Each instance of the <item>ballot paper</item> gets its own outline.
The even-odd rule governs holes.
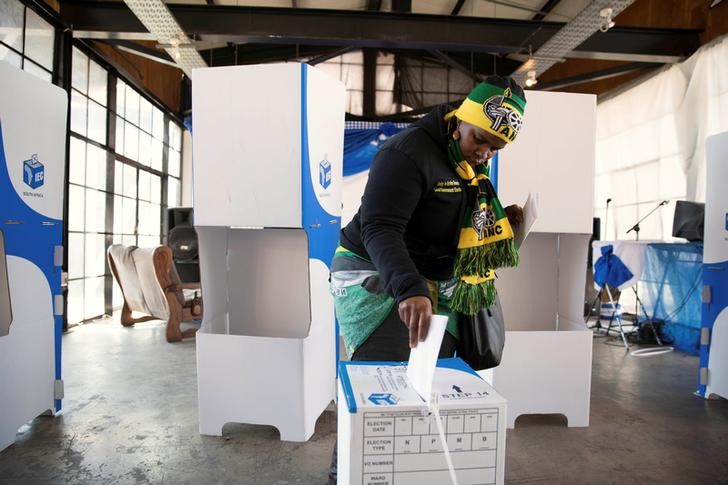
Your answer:
[[[524,240],[525,240],[538,216],[538,193],[533,193],[529,192],[527,199],[523,206],[523,222],[518,226],[513,226],[514,234],[514,241],[517,248],[520,248]]]
[[[426,338],[423,342],[418,342],[417,346],[411,349],[407,369],[407,376],[412,386],[422,399],[429,403],[432,391],[432,383],[438,356],[446,327],[448,318],[442,315],[432,315],[429,330]]]

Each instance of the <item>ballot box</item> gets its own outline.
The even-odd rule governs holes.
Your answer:
[[[459,358],[438,360],[432,387],[435,398],[430,406],[418,395],[407,378],[405,364],[389,362],[341,362],[339,368],[338,407],[338,483],[344,485],[407,485],[439,485],[451,483],[450,472],[443,445],[444,437],[459,484],[503,484],[504,478],[506,423],[506,400]],[[436,421],[438,414],[442,427],[442,437]]]

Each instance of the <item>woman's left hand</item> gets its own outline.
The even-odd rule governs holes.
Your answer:
[[[519,226],[523,221],[523,211],[521,207],[515,204],[509,206],[504,209],[509,222],[513,226]]]

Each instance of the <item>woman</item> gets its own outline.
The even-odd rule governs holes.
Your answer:
[[[475,313],[495,301],[494,268],[518,264],[510,223],[517,225],[522,222],[522,211],[517,205],[502,209],[487,177],[489,159],[515,138],[520,129],[525,105],[523,90],[510,78],[491,76],[474,88],[457,111],[443,105],[385,143],[373,160],[359,211],[341,232],[340,245],[332,262],[331,286],[342,337],[351,360],[407,361],[410,349],[426,338],[431,314],[436,313],[450,317],[439,357],[452,357],[457,347],[457,313]],[[336,455],[335,451],[328,483],[336,481]]]
[[[407,360],[410,348],[426,337],[430,318],[433,312],[449,316],[448,332],[443,343],[443,355],[452,355],[455,347],[456,323],[450,304],[459,279],[453,277],[465,217],[472,218],[480,187],[472,182],[478,171],[487,171],[488,160],[514,139],[520,127],[525,102],[522,89],[510,78],[491,76],[473,90],[454,113],[444,104],[384,144],[373,161],[359,211],[341,233],[340,245],[332,263],[332,288],[335,298],[337,315],[347,351],[352,360]],[[511,224],[520,224],[522,217],[520,208],[511,205],[505,211]],[[464,160],[472,170],[467,173],[458,166]]]

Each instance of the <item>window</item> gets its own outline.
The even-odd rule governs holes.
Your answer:
[[[342,81],[346,86],[347,92],[346,111],[352,114],[361,115],[363,111],[363,96],[364,92],[363,79],[363,55],[361,51],[350,52],[316,65],[316,68],[325,71],[333,77]]]
[[[55,28],[44,20],[34,11],[25,7],[19,0],[0,0],[0,60],[5,61],[34,75],[50,82],[52,78],[55,43]]]
[[[107,213],[106,209],[109,199],[107,130],[108,72],[78,49],[74,47],[72,61],[71,130],[69,155],[68,220],[68,297],[67,318],[68,322],[77,322],[104,314],[106,307],[104,287],[107,271],[105,254],[108,230]]]
[[[68,257],[68,322],[73,323],[91,319],[110,312],[123,304],[121,292],[114,282],[106,262],[107,247],[114,243],[150,247],[159,245],[162,240],[163,215],[168,206],[178,206],[180,201],[181,151],[182,127],[132,86],[114,76],[78,48],[74,48],[72,66],[71,123],[69,184]]]

